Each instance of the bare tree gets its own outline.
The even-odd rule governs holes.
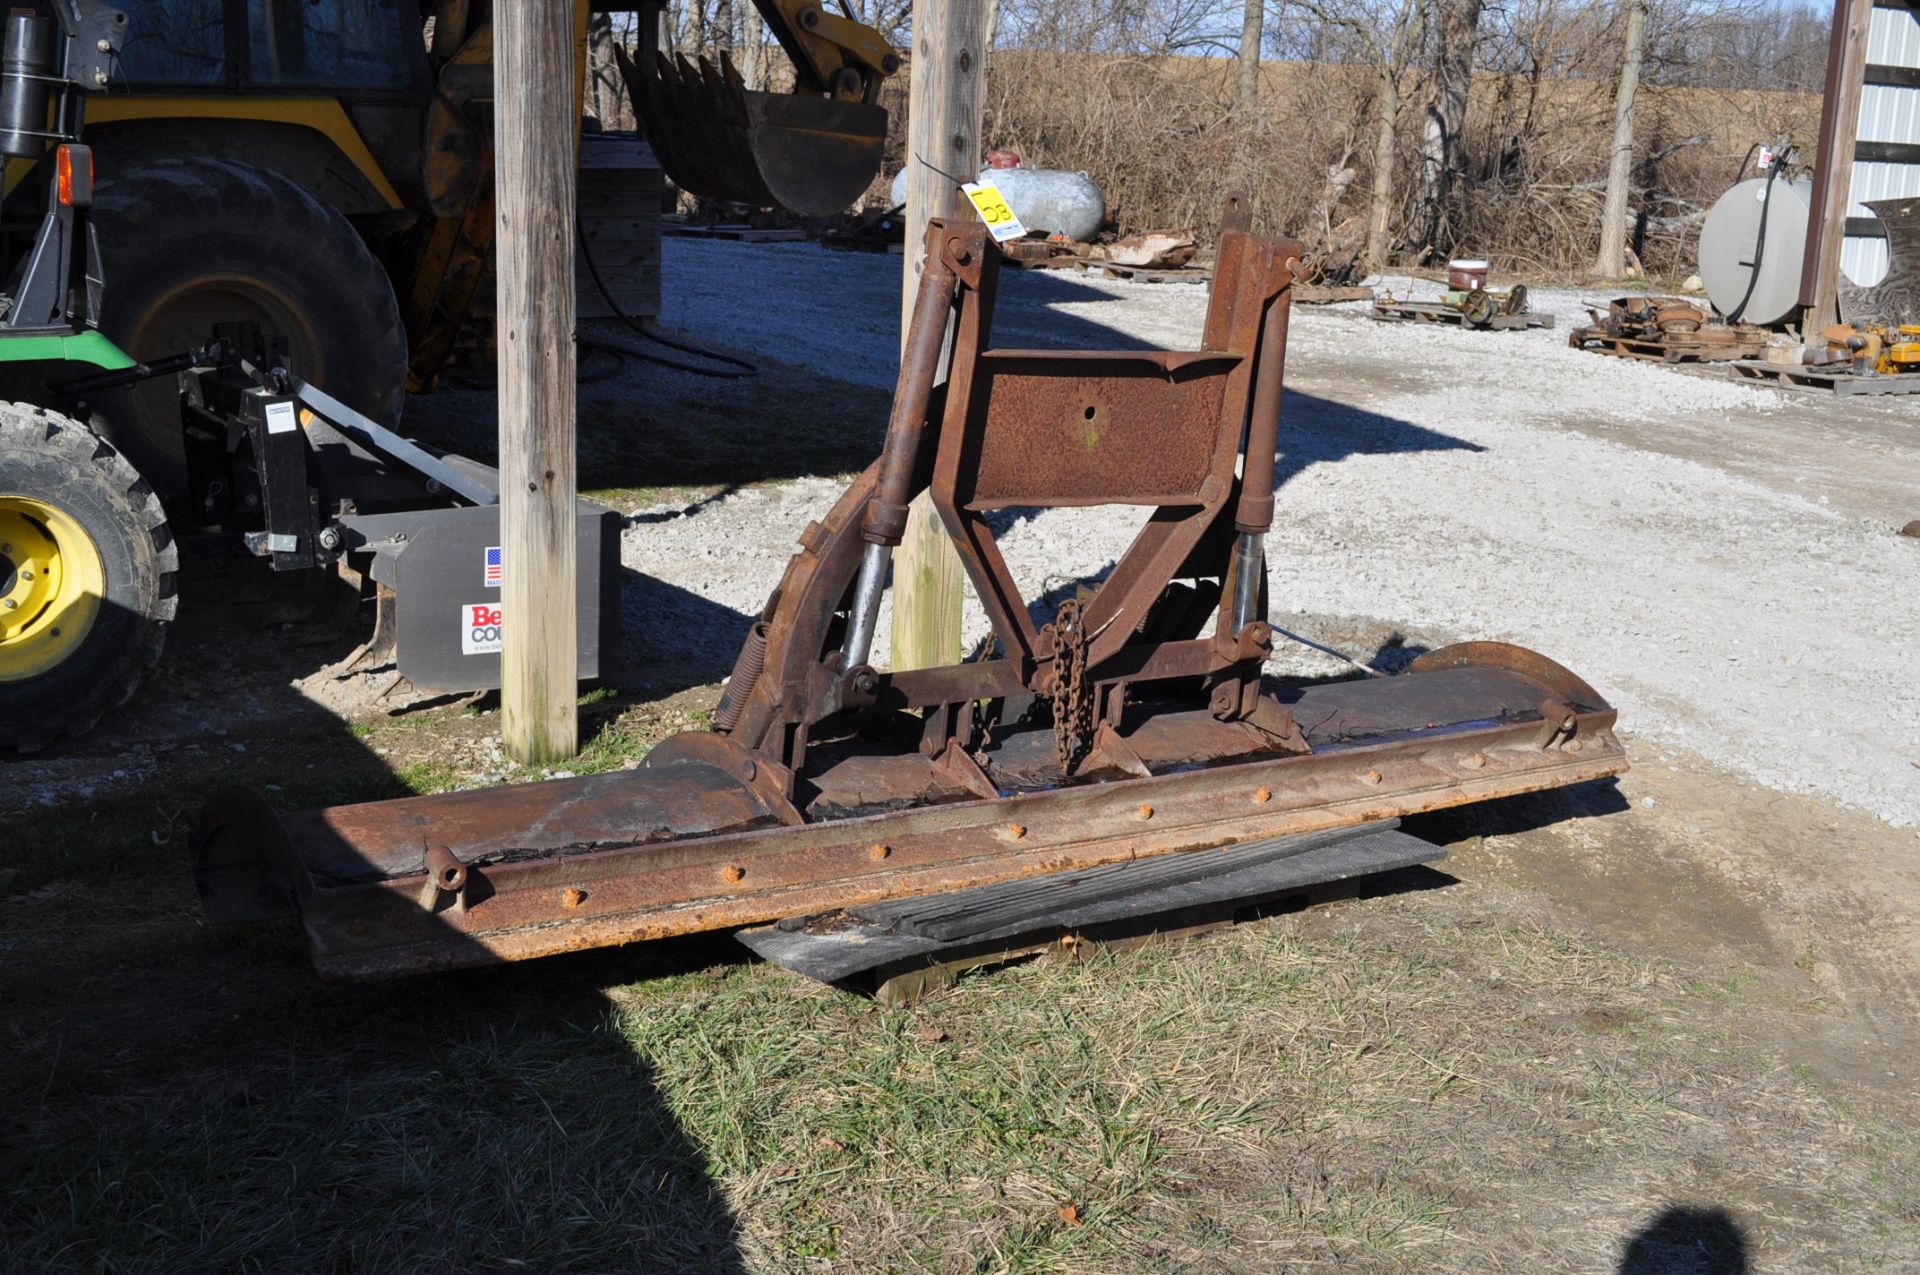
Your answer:
[[[1265,13],[1265,0],[1244,0],[1243,20],[1238,52],[1237,88],[1236,105],[1243,112],[1251,109],[1257,100],[1263,24]]]
[[[1425,258],[1442,249],[1448,196],[1462,163],[1461,146],[1473,73],[1477,31],[1485,0],[1432,0],[1428,10],[1430,16],[1437,8],[1439,20],[1433,51],[1433,94],[1427,106],[1419,153],[1420,170],[1419,212],[1413,246],[1417,257]]]
[[[1624,270],[1626,246],[1626,221],[1634,142],[1634,116],[1639,84],[1648,0],[1626,0],[1624,43],[1619,82],[1615,98],[1614,125],[1606,190],[1602,213],[1600,244],[1593,266],[1593,273],[1603,279],[1619,278]]]
[[[1301,7],[1322,23],[1340,30],[1356,59],[1371,70],[1374,94],[1374,134],[1372,176],[1364,254],[1368,269],[1384,268],[1392,249],[1391,223],[1394,200],[1394,176],[1400,108],[1405,82],[1419,48],[1420,20],[1423,0],[1306,0]]]

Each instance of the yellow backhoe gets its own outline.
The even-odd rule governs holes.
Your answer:
[[[350,517],[437,508],[459,493],[465,535],[484,528],[493,491],[445,471],[394,431],[406,389],[427,385],[465,330],[489,336],[493,234],[491,5],[481,0],[135,0],[125,13],[105,0],[16,0],[4,19],[6,54],[0,64],[0,154],[7,156],[6,261],[13,264],[0,301],[0,750],[29,750],[86,730],[129,696],[159,655],[176,603],[176,534],[223,534],[313,585],[357,552]],[[797,60],[794,93],[746,92],[724,58],[708,94],[680,93],[671,119],[641,111],[671,173],[703,152],[680,143],[674,129],[696,130],[732,162],[693,164],[702,194],[813,209],[854,199],[877,168],[887,117],[872,99],[897,62],[871,31],[798,0],[762,0],[761,10]],[[308,395],[275,438],[251,440],[244,413],[216,405],[189,420],[174,373],[190,371],[215,400],[249,358],[270,369],[277,353],[290,375],[273,374],[275,393]],[[576,76],[553,90],[582,98],[590,7],[575,0]],[[314,595],[338,615],[364,584],[354,567]],[[369,462],[352,481],[318,463],[320,454]],[[641,10],[642,60],[653,66],[654,11]],[[455,680],[471,680],[472,660],[455,658]]]
[[[101,330],[137,360],[155,359],[206,344],[216,323],[252,322],[285,341],[290,366],[365,414],[395,422],[407,390],[426,389],[470,323],[487,320],[492,244],[492,0],[127,0],[127,33],[110,92],[92,105],[87,126],[102,184],[94,215],[108,279]],[[887,117],[873,98],[899,60],[877,33],[808,0],[755,0],[763,17],[796,66],[791,93],[745,91],[729,62],[689,68],[668,96],[658,76],[629,76],[636,105],[666,172],[695,193],[812,213],[831,212],[856,198],[878,167]],[[98,397],[95,424],[131,457],[166,501],[183,492],[185,461],[173,384],[165,379]],[[656,67],[659,0],[574,0],[576,100],[583,97],[591,11],[635,13],[640,65]],[[8,206],[23,236],[37,222],[46,165],[18,159],[7,168]]]

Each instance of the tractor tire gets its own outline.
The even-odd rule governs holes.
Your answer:
[[[198,159],[150,162],[102,183],[92,210],[105,276],[101,330],[131,356],[146,362],[209,341],[215,323],[252,321],[286,342],[288,365],[296,374],[384,424],[397,424],[404,400],[408,345],[393,287],[386,272],[345,217],[297,183],[276,172],[228,160]],[[102,393],[89,402],[95,428],[127,454],[169,502],[186,492],[184,445],[174,378],[161,377],[136,387]]]
[[[78,421],[31,405],[0,402],[0,748],[29,753],[64,735],[77,737],[92,728],[103,714],[128,702],[145,672],[158,660],[177,601],[177,551],[162,507],[154,491],[123,454]]]

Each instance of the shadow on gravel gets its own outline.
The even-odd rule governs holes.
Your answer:
[[[1281,498],[1277,516],[1285,519],[1285,486],[1314,464],[1330,464],[1355,456],[1376,456],[1453,451],[1484,452],[1483,446],[1402,420],[1288,388],[1284,393],[1274,485]]]
[[[1627,1243],[1618,1267],[1618,1275],[1747,1275],[1750,1267],[1745,1235],[1738,1222],[1722,1208],[1669,1207],[1635,1234]]]
[[[713,485],[724,490],[702,495],[681,512],[688,514],[738,488],[760,482],[856,473],[879,452],[890,404],[890,391],[836,379],[830,366],[816,370],[762,360],[759,376],[735,380],[713,380],[638,362],[623,365],[615,375],[578,387],[576,432],[579,489],[587,493]],[[405,431],[422,441],[497,465],[497,397],[491,389],[450,387],[409,399]],[[611,502],[631,513],[632,500],[616,497]]]
[[[624,656],[619,670],[601,680],[651,694],[662,695],[712,683],[729,675],[754,617],[701,595],[625,567],[620,574]]]

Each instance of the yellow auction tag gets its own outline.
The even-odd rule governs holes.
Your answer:
[[[963,184],[963,188],[997,243],[1025,237],[1027,231],[996,186],[985,182],[971,182]]]

